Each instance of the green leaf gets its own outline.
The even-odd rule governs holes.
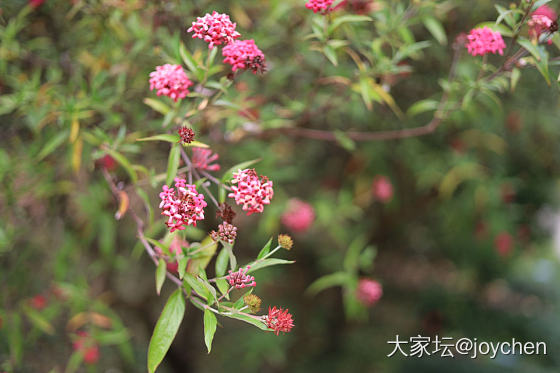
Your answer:
[[[337,272],[321,277],[313,282],[308,288],[306,292],[311,295],[315,295],[320,292],[328,288],[335,286],[341,286],[347,284],[351,276],[346,272]]]
[[[37,156],[37,160],[40,161],[50,154],[55,150],[61,145],[62,145],[68,136],[68,131],[63,131],[54,136],[50,139],[49,140],[41,150]]]
[[[171,110],[171,108],[162,102],[158,100],[150,98],[146,98],[142,101],[154,110],[158,112],[163,115],[167,115]]]
[[[137,182],[137,174],[133,167],[126,157],[125,157],[121,154],[109,148],[104,148],[103,150],[109,154],[112,157],[119,163],[121,167],[123,167],[128,174],[132,182],[135,183]]]
[[[271,258],[269,259],[265,259],[261,261],[254,264],[251,264],[251,268],[248,271],[248,273],[251,273],[263,268],[276,265],[287,264],[291,264],[295,262],[295,261],[284,260],[284,259]]]
[[[439,43],[443,45],[447,44],[447,37],[444,29],[442,25],[439,21],[432,17],[427,17],[422,20],[424,25],[432,35]]]
[[[198,69],[197,66],[196,62],[193,57],[190,53],[186,48],[183,43],[180,43],[179,52],[181,57],[183,61],[190,71],[196,73]]]
[[[229,297],[230,296],[226,295],[228,291],[229,289],[229,285],[226,279],[221,278],[223,279],[218,279],[216,280],[216,284],[220,292],[226,296],[226,299],[229,299]]]
[[[195,140],[190,143],[186,144],[182,144],[186,147],[194,147],[205,148],[209,148],[209,145],[206,144]]]
[[[348,271],[352,271],[356,269],[358,265],[359,256],[361,252],[365,247],[366,242],[363,236],[358,236],[349,244],[348,250],[345,256],[343,266]]]
[[[54,327],[51,324],[42,314],[31,308],[25,307],[24,310],[25,314],[32,324],[39,329],[45,333],[51,335],[53,335],[55,331]]]
[[[217,320],[215,316],[211,310],[205,309],[204,312],[204,335],[205,343],[209,354],[211,351],[212,343],[216,329],[217,325]]]
[[[215,264],[215,268],[216,276],[219,277],[223,276],[227,270],[228,260],[229,259],[228,250],[224,247],[217,256]]]
[[[258,255],[257,258],[257,260],[262,258],[267,255],[270,251],[270,249],[272,242],[272,238],[269,239],[269,240],[261,250]]]
[[[156,272],[156,290],[158,295],[160,295],[160,292],[166,277],[166,263],[164,259],[160,258],[159,261]]]
[[[169,298],[157,322],[149,344],[148,353],[148,369],[150,373],[153,373],[162,361],[176,335],[183,318],[185,311],[185,300],[180,287]]]
[[[203,297],[208,301],[212,300],[212,295],[203,283],[203,280],[199,281],[199,279],[195,277],[191,274],[189,273],[185,273],[184,279],[192,289],[193,290],[198,294]]]
[[[328,33],[330,34],[340,26],[345,23],[352,23],[361,22],[372,21],[372,18],[362,15],[345,15],[335,19],[329,27],[328,29]]]
[[[174,144],[171,149],[169,155],[167,172],[166,181],[166,185],[171,185],[172,181],[176,177],[180,159],[180,149],[178,144]]]
[[[164,141],[172,143],[178,143],[181,137],[177,134],[161,134],[159,135],[158,135],[142,138],[137,139],[136,141]]]
[[[265,325],[263,321],[259,320],[247,315],[235,313],[232,314],[224,313],[221,315],[231,318],[241,320],[248,323],[253,325],[259,328],[259,329],[267,331],[268,327]]]
[[[178,268],[179,278],[182,279],[183,279],[186,270],[187,262],[188,264],[188,259],[187,257],[183,257],[179,259],[178,260]]]
[[[338,143],[345,149],[351,152],[351,151],[355,150],[356,146],[355,142],[347,135],[342,131],[340,130],[334,130],[334,135]]]
[[[422,100],[415,103],[407,110],[407,116],[412,117],[421,113],[427,112],[428,111],[432,111],[436,110],[439,104],[438,102],[439,101],[426,99],[427,100]]]
[[[334,66],[338,66],[338,62],[336,53],[334,49],[331,45],[325,45],[323,49],[323,52],[325,55]]]

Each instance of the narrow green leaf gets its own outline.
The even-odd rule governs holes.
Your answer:
[[[163,115],[167,115],[171,110],[171,108],[162,102],[158,100],[150,98],[145,98],[143,102],[154,110],[158,112]]]
[[[216,277],[220,277],[224,275],[227,269],[228,261],[229,257],[228,252],[226,248],[223,248],[218,255],[216,259],[215,266]]]
[[[212,295],[204,285],[195,277],[193,275],[189,273],[185,273],[184,279],[192,289],[193,290],[198,294],[203,297],[208,301],[209,301],[213,298]]]
[[[341,286],[347,283],[350,278],[349,274],[346,272],[337,272],[321,277],[316,280],[310,285],[306,291],[309,295],[314,295],[328,288],[335,286]]]
[[[159,296],[160,292],[166,277],[166,270],[167,268],[165,260],[160,258],[159,261],[156,272],[156,291]]]
[[[125,157],[121,154],[109,148],[104,148],[105,153],[106,152],[112,157],[119,163],[121,167],[123,167],[128,174],[130,178],[133,183],[136,183],[138,178],[136,172],[131,164],[126,157]]]
[[[204,312],[204,327],[205,343],[209,354],[211,351],[212,343],[216,329],[217,325],[217,320],[215,316],[211,310],[205,309]]]
[[[137,139],[136,141],[164,141],[172,143],[178,143],[180,139],[179,135],[177,134],[161,134],[159,135],[158,135],[142,138]]]
[[[423,21],[424,25],[432,35],[439,43],[443,45],[447,44],[447,37],[444,29],[442,25],[439,21],[432,17],[427,17],[423,19]]]
[[[257,258],[257,260],[262,258],[267,255],[270,251],[271,246],[272,242],[272,238],[269,239],[269,240],[261,250],[258,255]]]
[[[334,135],[338,143],[345,149],[349,151],[351,151],[355,150],[356,146],[355,142],[342,131],[338,130],[334,130]]]
[[[149,344],[148,353],[148,369],[150,373],[154,373],[164,357],[177,333],[185,312],[185,300],[180,287],[169,298],[157,322]]]
[[[186,48],[183,43],[180,43],[179,52],[182,59],[185,64],[191,72],[195,72],[196,73],[198,69],[197,66],[196,62],[193,57],[190,53]]]
[[[226,295],[228,291],[230,286],[229,285],[226,279],[221,278],[223,279],[218,279],[216,280],[216,284],[220,292],[226,296],[226,299],[229,299],[229,297],[230,296]]]
[[[25,314],[32,324],[39,329],[45,333],[51,335],[53,335],[55,331],[54,327],[51,324],[42,314],[33,309],[25,307],[24,310]]]
[[[49,140],[41,150],[37,156],[37,160],[40,161],[50,154],[55,150],[61,145],[62,145],[68,136],[68,131],[63,131],[54,136],[50,139]]]
[[[345,23],[350,23],[361,22],[372,21],[372,18],[362,15],[343,15],[345,16],[337,17],[328,28],[328,33],[330,34],[340,26]]]
[[[235,313],[231,314],[224,313],[223,316],[244,321],[257,327],[262,330],[263,330],[267,331],[268,329],[264,322],[260,320],[247,315]]]
[[[179,278],[182,279],[183,279],[186,269],[188,261],[188,259],[187,257],[183,257],[179,259],[178,260],[178,268]]]
[[[337,66],[338,64],[337,56],[335,51],[333,47],[330,45],[325,45],[324,49],[323,47],[323,52],[325,55],[334,66]]]
[[[407,109],[407,116],[411,117],[428,111],[432,111],[437,109],[439,103],[435,100],[425,99],[427,100],[422,100],[415,103]]]
[[[191,141],[193,142],[186,144],[182,144],[186,147],[194,147],[205,148],[209,148],[209,145],[206,144],[198,141]]]
[[[178,144],[174,144],[171,149],[169,155],[167,172],[166,181],[166,185],[171,185],[172,181],[176,177],[180,159],[180,149]]]
[[[286,264],[290,264],[295,263],[295,261],[283,260],[285,259],[269,258],[271,259],[266,259],[251,265],[251,267],[247,273],[251,273],[263,268],[276,265]]]

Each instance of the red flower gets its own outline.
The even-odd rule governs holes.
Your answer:
[[[99,348],[97,344],[90,337],[88,333],[83,331],[77,332],[78,337],[73,344],[73,349],[81,353],[86,364],[95,364],[99,359]]]
[[[264,320],[268,328],[273,329],[276,335],[279,335],[280,332],[288,332],[292,329],[294,325],[293,321],[292,316],[288,311],[288,309],[284,310],[282,308],[278,308],[275,306],[271,309],[269,306],[268,315],[264,315]]]
[[[376,281],[369,279],[361,279],[358,284],[356,292],[356,296],[359,301],[365,306],[369,307],[375,304],[381,297],[383,293],[382,286]]]
[[[386,203],[392,199],[393,195],[393,187],[389,179],[382,175],[377,175],[374,179],[372,186],[373,193],[375,198],[381,202]]]
[[[43,4],[45,0],[29,0],[28,3],[31,7],[36,8]]]
[[[281,218],[282,223],[291,230],[295,232],[304,232],[308,230],[313,223],[315,217],[315,213],[313,207],[309,204],[305,202],[298,199],[291,199],[288,203],[288,207],[282,215]]]
[[[494,246],[497,251],[501,256],[505,256],[509,255],[513,247],[513,239],[511,235],[506,232],[502,232],[496,236],[494,242]]]
[[[236,40],[223,48],[222,53],[224,58],[223,62],[231,65],[233,73],[234,72],[239,69],[246,69],[250,70],[254,73],[263,72],[266,68],[265,57],[261,50],[255,44],[254,40]]]
[[[114,171],[117,167],[117,163],[113,157],[107,154],[106,155],[96,161],[97,165],[102,168],[109,172]]]
[[[230,17],[226,14],[220,14],[215,11],[211,14],[207,14],[203,17],[197,17],[196,21],[192,22],[192,26],[186,32],[193,32],[193,38],[199,38],[209,43],[209,48],[211,49],[217,45],[226,45],[232,42],[241,36],[236,30],[236,24],[231,22]]]
[[[37,295],[33,297],[30,302],[31,306],[32,307],[38,310],[42,310],[43,309],[47,306],[47,299],[42,295]]]
[[[535,10],[532,14],[531,18],[528,22],[529,30],[529,35],[533,38],[538,40],[539,36],[545,32],[549,32],[551,34],[558,30],[558,22],[557,24],[558,17],[557,13],[553,9],[546,5],[543,5]]]

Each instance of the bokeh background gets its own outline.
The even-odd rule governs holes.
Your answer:
[[[77,372],[145,372],[147,346],[153,327],[172,287],[164,287],[162,297],[155,294],[153,265],[138,244],[131,217],[113,219],[117,207],[102,173],[100,138],[154,175],[166,172],[168,145],[160,143],[137,143],[129,139],[162,132],[162,117],[142,101],[155,95],[148,90],[148,76],[155,66],[174,60],[179,39],[192,51],[205,51],[206,45],[190,38],[185,29],[195,17],[215,9],[230,14],[247,38],[254,38],[267,57],[269,68],[264,76],[243,75],[224,98],[224,104],[204,111],[195,124],[200,140],[211,145],[224,169],[242,161],[259,158],[258,171],[274,180],[275,198],[260,217],[238,215],[239,237],[235,250],[239,258],[252,259],[271,235],[292,233],[296,247],[283,257],[296,259],[295,265],[270,268],[257,273],[258,292],[266,305],[285,305],[294,315],[296,326],[291,333],[278,337],[234,320],[221,320],[210,356],[205,351],[201,313],[190,306],[177,337],[158,372],[554,372],[560,370],[559,260],[560,250],[558,89],[547,85],[535,69],[525,69],[514,92],[480,96],[450,116],[434,133],[423,137],[381,142],[327,142],[267,129],[292,125],[335,130],[384,130],[418,125],[430,119],[429,114],[399,120],[385,104],[366,108],[359,94],[344,85],[316,83],[320,76],[354,76],[356,68],[347,56],[334,66],[306,40],[315,17],[300,0],[189,1],[51,0],[22,11],[27,1],[2,0],[0,10],[0,372],[64,372],[73,356],[74,331],[87,326],[100,345],[98,364],[76,367]],[[406,60],[411,73],[378,77],[402,108],[441,92],[437,82],[448,75],[454,38],[480,22],[496,20],[495,2],[508,8],[508,1],[434,1],[433,16],[441,22],[449,42],[439,44],[424,26],[411,27],[415,39],[431,41],[420,57]],[[387,357],[396,334],[479,338],[486,341],[546,341],[548,355],[442,359]],[[354,245],[370,247],[358,276],[372,278],[383,284],[383,296],[373,307],[355,309],[339,286],[311,295],[305,291],[318,278],[341,270],[346,253]],[[317,216],[309,231],[294,234],[279,222],[290,198],[298,198],[312,205]],[[375,199],[371,183],[380,174],[392,184],[393,196],[386,204]],[[142,185],[157,214],[157,195],[162,183]],[[473,59],[464,58],[457,69],[464,75],[476,70]],[[111,172],[126,183],[128,175],[119,164]],[[354,38],[374,38],[374,34],[363,28]],[[408,1],[388,1],[389,7],[410,6]],[[213,229],[216,221],[210,213],[204,229]],[[142,201],[132,199],[131,208],[141,210]],[[79,141],[70,133],[78,120]]]

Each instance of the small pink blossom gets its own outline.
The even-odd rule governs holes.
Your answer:
[[[236,184],[231,187],[232,191],[228,196],[235,199],[236,204],[241,205],[243,210],[247,211],[247,215],[251,215],[253,213],[262,213],[266,204],[270,204],[270,201],[273,196],[273,182],[264,176],[259,176],[254,169],[246,169],[244,170],[239,170],[233,174],[232,184]]]
[[[32,307],[39,311],[43,309],[47,306],[48,302],[45,296],[41,295],[37,295],[32,298],[31,299],[30,303],[31,307]]]
[[[95,364],[99,359],[99,347],[95,341],[90,337],[88,333],[83,331],[76,332],[78,336],[73,345],[73,350],[78,352],[82,354],[83,360],[87,364]]]
[[[510,254],[513,247],[513,239],[511,235],[506,232],[502,232],[496,236],[494,242],[494,244],[495,248],[499,255],[504,256],[506,256]]]
[[[210,164],[219,159],[219,155],[214,153],[210,149],[195,147],[193,147],[192,161],[193,167],[201,170],[216,171],[220,170],[220,164]]]
[[[248,265],[245,269],[241,268],[238,271],[234,272],[231,270],[229,270],[229,274],[226,277],[230,285],[235,287],[237,289],[241,289],[247,287],[255,287],[256,285],[255,279],[253,276],[247,275],[247,271],[251,268]]]
[[[254,40],[236,40],[223,48],[222,53],[224,58],[223,62],[231,65],[233,73],[234,72],[239,69],[251,70],[255,74],[258,72],[262,72],[266,69],[265,57],[261,50],[255,44]]]
[[[193,22],[191,27],[186,31],[193,32],[193,38],[198,38],[203,40],[208,43],[210,49],[217,45],[226,45],[232,43],[233,41],[241,36],[236,30],[236,24],[231,22],[229,15],[225,14],[220,14],[215,11],[211,14],[207,14],[203,17],[197,17],[197,20]]]
[[[193,84],[189,79],[182,67],[179,65],[166,64],[161,66],[157,66],[156,71],[150,72],[150,90],[157,90],[157,95],[159,96],[163,95],[172,98],[175,102],[186,97],[189,92],[188,88]]]
[[[330,12],[334,8],[331,8],[332,4],[333,4],[334,0],[308,0],[305,6],[309,9],[313,10],[314,13],[318,13],[325,14]]]
[[[28,3],[31,7],[36,8],[42,5],[43,4],[45,0],[28,0]]]
[[[503,55],[503,50],[507,47],[500,33],[489,28],[486,26],[481,28],[472,29],[467,37],[468,41],[466,46],[469,52],[472,56],[483,55],[490,53]]]
[[[378,175],[373,179],[372,190],[375,198],[379,201],[383,203],[387,203],[392,199],[393,195],[393,187],[389,179],[382,175]]]
[[[272,308],[269,307],[268,311],[268,315],[263,316],[263,320],[264,320],[268,328],[273,329],[276,335],[278,336],[280,332],[289,332],[294,326],[292,315],[288,311],[288,309],[284,310],[282,308],[278,308],[275,306]]]
[[[543,5],[538,8],[532,13],[531,18],[528,22],[529,30],[529,34],[532,38],[537,39],[541,36],[540,35],[546,32],[552,33],[558,30],[558,22],[557,24],[558,17],[557,13],[553,9],[546,5]]]
[[[282,215],[281,218],[282,223],[291,230],[297,232],[305,232],[312,225],[315,218],[315,212],[313,208],[310,204],[305,202],[298,199],[291,199],[288,203],[287,209],[285,211]]]
[[[196,221],[204,219],[204,209],[207,205],[202,194],[197,193],[195,185],[187,184],[185,179],[175,178],[175,188],[170,188],[166,185],[163,186],[163,190],[159,195],[162,200],[159,207],[162,209],[162,215],[166,215],[168,219],[166,223],[171,233],[177,230],[184,230],[186,225],[196,226]]]
[[[358,284],[356,292],[356,296],[358,300],[364,305],[368,307],[373,305],[381,298],[383,293],[381,284],[376,281],[369,279],[361,279]]]

